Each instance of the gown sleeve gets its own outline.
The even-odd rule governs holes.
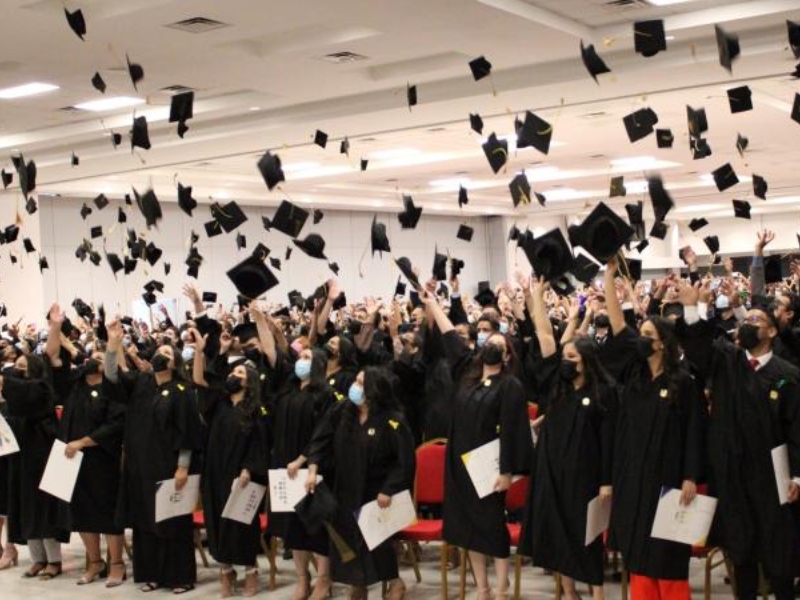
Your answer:
[[[686,373],[681,383],[680,398],[684,405],[684,410],[686,414],[686,425],[683,470],[683,478],[697,482],[701,480],[704,470],[704,443],[703,428],[704,424],[703,413],[703,402],[698,389],[691,377]]]
[[[388,473],[381,487],[381,493],[390,496],[405,490],[411,490],[413,485],[415,469],[415,447],[412,432],[403,418],[389,419],[387,430],[388,440],[392,447],[395,463]]]
[[[608,337],[600,352],[600,359],[603,366],[607,369],[614,379],[621,383],[625,383],[628,374],[631,370],[631,366],[638,358],[636,351],[636,342],[638,338],[637,332],[628,325],[616,335],[609,333]]]
[[[41,418],[50,415],[54,409],[52,398],[45,380],[28,380],[15,377],[4,377],[2,392],[7,404],[9,416],[33,419]]]
[[[500,474],[524,474],[529,472],[532,458],[532,440],[526,402],[523,388],[520,382],[515,377],[507,376],[496,392],[501,394],[499,427],[500,449]]]
[[[184,383],[178,383],[173,387],[175,396],[172,402],[173,420],[176,435],[173,442],[175,450],[201,450],[202,430],[202,424],[195,390]]]
[[[125,413],[125,406],[121,403],[114,400],[118,394],[119,383],[115,384],[104,377],[102,384],[102,392],[106,400],[106,407],[105,418],[101,424],[89,433],[88,437],[107,452],[113,455],[118,455],[120,451],[124,429]]]
[[[305,450],[305,455],[307,459],[307,464],[316,464],[321,472],[327,471],[330,467],[333,454],[333,446],[335,433],[341,417],[341,413],[348,404],[344,402],[337,404],[330,410],[326,412],[318,422],[311,439]]]
[[[602,485],[612,485],[613,473],[614,446],[618,403],[618,389],[614,386],[608,386],[604,391],[602,406],[601,425],[600,429],[601,451],[602,455],[601,460],[601,475]]]

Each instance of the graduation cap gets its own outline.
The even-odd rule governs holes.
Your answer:
[[[406,292],[406,285],[399,276],[395,287],[394,296],[405,296]]]
[[[157,298],[154,292],[144,292],[146,293],[142,294],[142,298],[147,305],[150,306],[156,303],[157,302]]]
[[[726,163],[726,164],[712,172],[713,179],[719,191],[722,192],[734,186],[740,182],[730,163]]]
[[[45,269],[49,269],[49,265],[46,257],[42,255],[39,259],[39,263],[40,273],[42,273]]]
[[[432,270],[432,276],[438,281],[445,281],[447,278],[446,267],[447,269],[447,255],[439,253],[437,248],[435,252]]]
[[[302,293],[297,290],[291,290],[287,295],[289,306],[298,308],[302,309],[305,303],[305,300]]]
[[[95,226],[90,229],[90,236],[93,240],[97,238],[102,237],[103,233],[102,226]]]
[[[491,74],[492,64],[483,56],[481,56],[469,62],[469,67],[476,82],[490,75]]]
[[[10,185],[13,181],[13,174],[6,172],[4,168],[0,173],[0,177],[2,178],[2,182],[5,190]]]
[[[84,37],[86,34],[86,25],[84,16],[81,9],[71,12],[65,8],[64,11],[69,26],[72,30],[81,40],[85,41]]]
[[[657,239],[664,240],[668,232],[669,226],[662,221],[655,221],[651,229],[649,236]]]
[[[124,274],[127,275],[135,271],[138,264],[138,261],[132,258],[125,257],[124,262]]]
[[[85,219],[93,212],[91,208],[85,203],[84,203],[80,211],[80,214],[83,220],[87,220]]]
[[[732,69],[732,63],[740,54],[740,46],[738,36],[726,33],[721,27],[715,24],[715,32],[720,64],[730,72]]]
[[[127,69],[135,90],[139,91],[137,85],[144,77],[144,71],[141,65],[136,63],[132,63],[126,54]]]
[[[410,261],[407,257],[399,257],[401,258],[395,259],[395,263],[401,272],[412,285],[413,287],[417,288],[421,287],[419,281],[415,273],[414,273],[412,265]]]
[[[145,247],[145,258],[150,265],[153,266],[156,264],[163,254],[163,251],[159,248],[152,241]]]
[[[753,173],[752,178],[754,195],[762,200],[766,200],[766,196],[768,189],[768,184],[766,180],[762,177]]]
[[[313,224],[315,225],[319,223],[324,218],[324,214],[323,211],[318,209],[314,209],[313,214]]]
[[[467,242],[471,242],[474,234],[474,229],[471,227],[463,224],[459,226],[457,234],[457,238],[463,240]]]
[[[217,294],[214,292],[203,292],[202,297],[202,302],[205,303],[213,303],[217,301]]]
[[[120,271],[124,270],[124,264],[116,253],[106,253],[106,259],[112,271],[115,276]]]
[[[361,158],[360,163],[360,170],[363,172],[367,170],[368,164],[369,163],[368,159]]]
[[[27,199],[25,207],[26,212],[30,215],[35,214],[38,208],[37,204],[33,197]]]
[[[670,210],[673,208],[674,204],[669,194],[664,187],[662,179],[658,176],[652,176],[647,179],[648,185],[648,189],[656,220],[663,221]]]
[[[656,129],[656,133],[657,147],[661,149],[672,148],[674,140],[674,137],[671,129]]]
[[[285,251],[284,260],[288,261],[290,258],[292,254],[293,249],[291,246],[287,246]]]
[[[635,51],[645,57],[653,57],[661,51],[666,51],[667,47],[663,19],[634,22],[634,37]]]
[[[421,216],[423,209],[414,205],[413,198],[409,195],[403,195],[402,199],[404,206],[404,210],[398,214],[398,219],[403,229],[415,229]]]
[[[349,140],[346,136],[341,142],[340,145],[340,154],[344,154],[348,156],[349,157],[350,144]]]
[[[641,280],[642,268],[642,261],[638,259],[634,259],[626,258],[620,266],[621,275],[633,282]]]
[[[270,249],[263,244],[259,242],[252,252],[252,256],[256,257],[263,261],[267,258],[270,253]]]
[[[649,248],[649,240],[645,239],[643,239],[634,249],[639,253],[641,254],[648,246]]]
[[[199,273],[199,267],[201,266],[204,259],[195,246],[190,248],[189,253],[184,263],[189,267],[187,271],[187,275],[196,279]]]
[[[163,263],[164,268],[165,276],[168,276],[170,274],[171,268],[171,264],[169,263]]]
[[[279,258],[275,257],[270,257],[269,259],[270,265],[274,268],[278,270],[281,270],[281,261]]]
[[[127,206],[128,204],[129,206],[133,204],[132,201],[130,194],[125,193],[124,200]]]
[[[237,251],[246,248],[246,236],[240,233],[237,233],[236,240]]]
[[[16,241],[18,237],[20,229],[16,224],[12,224],[5,228],[4,232],[4,236],[7,243],[12,243]]]
[[[73,152],[72,151],[71,158],[71,166],[76,167],[74,166],[79,166],[80,162],[80,158]]]
[[[465,266],[465,261],[455,258],[451,258],[450,261],[451,277],[454,278],[458,277]]]
[[[30,161],[26,164],[21,154],[19,157],[12,157],[13,160],[17,169],[19,185],[24,197],[27,198],[31,192],[36,189],[36,183],[37,169],[34,161]]]
[[[497,138],[496,134],[493,132],[482,146],[483,150],[492,169],[495,174],[499,172],[501,168],[505,165],[508,159],[508,143],[505,139],[501,140]]]
[[[482,135],[484,125],[483,120],[479,114],[475,113],[470,113],[469,120],[470,118],[470,125],[471,129],[480,135]]]
[[[750,219],[751,206],[748,201],[734,199],[732,202],[734,210],[735,218]]]
[[[134,117],[131,133],[130,132],[132,148],[139,147],[148,150],[152,147],[150,141],[147,120],[145,116]]]
[[[736,147],[739,154],[743,157],[744,153],[749,145],[749,139],[745,137],[740,134],[737,134]]]
[[[148,292],[153,292],[157,291],[160,293],[164,293],[164,285],[162,282],[155,280],[151,280],[142,287]]]
[[[264,262],[255,257],[250,256],[227,272],[227,275],[231,280],[240,294],[249,299],[254,299],[274,287],[278,284],[278,280]]]
[[[314,138],[314,143],[324,149],[327,145],[328,137],[327,133],[320,130],[316,130]]]
[[[197,201],[192,196],[192,186],[184,186],[180,183],[178,183],[178,203],[181,210],[189,216],[192,217],[192,212],[197,206]]]
[[[478,284],[478,292],[473,299],[482,307],[493,305],[496,303],[496,297],[492,290],[488,281],[480,281]]]
[[[417,90],[416,85],[407,84],[407,94],[406,92],[407,104],[410,110],[413,106],[417,105],[418,101]]]
[[[711,254],[716,254],[720,251],[720,246],[718,236],[705,236],[703,240],[708,249]]]
[[[175,122],[182,123],[193,118],[194,91],[188,91],[171,96],[171,102],[169,120],[170,124]]]
[[[332,304],[332,310],[338,310],[345,307],[347,305],[347,301],[346,296],[344,292],[340,292],[340,294],[334,300]]]
[[[787,19],[786,24],[789,44],[795,58],[796,59],[800,58],[800,25]]]
[[[517,241],[520,237],[521,234],[520,231],[515,224],[509,229],[509,232],[507,240],[508,241]]]
[[[776,256],[770,256],[764,260],[764,276],[766,284],[777,283],[782,282],[783,278],[780,257]]]
[[[325,243],[324,239],[319,234],[313,233],[308,235],[307,235],[305,239],[298,241],[297,239],[293,240],[293,243],[306,254],[312,258],[327,259],[324,253]]]
[[[458,203],[460,209],[469,202],[467,189],[460,185],[459,188],[458,199]]]
[[[89,252],[89,258],[92,263],[96,266],[99,266],[102,259],[102,258],[98,251],[92,250],[90,251]]]
[[[690,137],[690,149],[694,160],[704,159],[712,155],[712,151],[706,139],[698,137]]]
[[[752,110],[753,106],[752,101],[752,93],[749,87],[745,85],[727,90],[728,97],[731,113],[735,114],[738,113]]]
[[[601,57],[597,53],[593,44],[586,46],[585,47],[582,39],[580,42],[581,58],[585,67],[593,79],[597,82],[597,76],[606,73],[610,73],[611,71]]]
[[[688,226],[692,232],[696,232],[704,227],[708,225],[708,221],[704,218],[695,218],[690,221]]]
[[[329,268],[337,277],[339,274],[340,268],[337,262],[331,262],[327,264]]]
[[[26,237],[26,238],[23,239],[23,245],[26,252],[27,253],[32,253],[36,251],[35,247],[30,239]]]
[[[525,118],[521,126],[517,132],[517,140],[516,144],[517,148],[524,148],[530,146],[535,148],[545,155],[549,154],[549,150],[553,132],[553,128],[551,124],[545,121],[530,111],[526,111]]]
[[[281,161],[278,155],[274,155],[267,151],[258,162],[257,166],[267,186],[270,191],[281,182],[285,181],[285,177],[281,165]]]
[[[204,223],[204,227],[206,234],[208,238],[212,238],[222,234],[223,231],[220,224],[216,219],[212,219],[212,220]]]
[[[279,206],[271,222],[271,226],[290,237],[295,238],[299,235],[309,216],[308,211],[295,205],[287,200],[283,200]]]
[[[624,197],[628,194],[624,183],[624,176],[618,176],[611,178],[610,185],[609,197]]]
[[[551,281],[561,276],[571,269],[574,259],[569,246],[560,228],[556,228],[524,244],[523,249],[537,277],[544,277],[547,281]]]
[[[98,210],[103,210],[109,203],[109,201],[105,195],[101,193],[93,201]]]
[[[122,135],[118,133],[114,132],[111,133],[111,138],[112,144],[115,150],[122,142]]]
[[[655,124],[658,124],[658,116],[650,107],[644,107],[624,117],[623,122],[628,136],[631,143],[635,143],[653,133]]]
[[[98,71],[96,72],[91,80],[92,86],[100,92],[105,93],[107,86],[104,80]]]
[[[569,227],[569,236],[572,246],[580,246],[601,263],[605,264],[630,239],[634,232],[632,228],[604,203],[600,202],[580,225]]]
[[[222,206],[217,203],[213,203],[210,208],[213,216],[220,224],[227,234],[237,228],[247,221],[247,217],[235,201],[231,201]]]
[[[373,256],[376,251],[383,252],[391,252],[390,244],[386,232],[386,225],[377,221],[377,215],[375,215],[371,227],[371,247]]]
[[[600,266],[584,255],[582,254],[576,257],[570,269],[570,271],[577,280],[585,284],[589,284],[598,274]]]
[[[628,216],[628,220],[631,226],[644,225],[643,214],[643,201],[639,201],[636,203],[625,204],[625,208]]]
[[[520,204],[530,204],[531,188],[524,171],[515,176],[508,186],[512,197],[515,209]]]
[[[691,136],[698,137],[708,130],[708,123],[706,113],[704,108],[696,109],[688,105],[686,106],[687,114],[687,120],[689,132]]]
[[[136,198],[137,205],[145,218],[147,227],[149,228],[157,224],[163,217],[160,203],[153,190],[149,188],[142,197],[141,197],[135,189],[134,194]]]

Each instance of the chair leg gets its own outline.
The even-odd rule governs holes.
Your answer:
[[[421,574],[419,568],[418,560],[415,552],[412,548],[409,552],[410,555],[410,559],[412,563],[412,567],[414,571],[417,583],[421,583]],[[446,562],[445,565],[446,567]]]
[[[555,596],[556,600],[561,600],[563,592],[562,578],[560,573],[556,572],[554,575],[555,587]]]
[[[447,543],[443,541],[441,545],[440,556],[440,565],[442,596],[442,600],[448,600],[448,565],[449,547]],[[415,554],[414,559],[414,567],[418,582],[421,582],[417,560]]]
[[[623,563],[621,566],[621,600],[627,600],[628,596],[628,573],[626,568]]]
[[[459,549],[460,558],[459,571],[459,600],[464,600],[466,593],[466,577],[467,563],[469,559],[466,549]]]
[[[209,565],[208,560],[202,545],[200,530],[195,528],[194,533],[194,544],[196,549],[199,553],[204,567],[208,569]]]
[[[514,600],[519,600],[520,596],[521,580],[521,575],[522,559],[521,555],[517,554],[515,556],[515,561]]]

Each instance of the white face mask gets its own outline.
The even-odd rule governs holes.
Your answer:
[[[730,302],[728,296],[717,296],[715,303],[715,308],[720,311],[730,309]]]

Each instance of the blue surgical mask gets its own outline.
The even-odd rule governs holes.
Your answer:
[[[479,347],[483,347],[488,339],[490,334],[488,333],[490,332],[480,331],[477,335],[477,346]]]
[[[351,402],[357,406],[363,405],[365,399],[364,396],[364,391],[362,387],[356,383],[354,383],[350,386],[348,396]]]
[[[184,362],[189,362],[194,359],[195,353],[195,348],[192,346],[184,346],[181,355]]]
[[[303,359],[295,361],[295,374],[300,380],[305,380],[310,378],[311,370],[311,361],[307,359]]]
[[[508,332],[509,328],[509,324],[506,322],[500,322],[499,327],[499,332],[505,336]]]

